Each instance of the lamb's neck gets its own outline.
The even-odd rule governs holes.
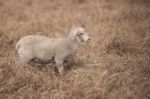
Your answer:
[[[78,48],[79,44],[79,42],[75,39],[68,37],[67,39],[70,44],[76,49]]]

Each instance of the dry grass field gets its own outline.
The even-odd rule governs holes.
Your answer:
[[[0,0],[0,99],[150,99],[150,0]],[[66,69],[63,76],[54,75],[52,66],[48,65],[42,67],[20,64],[22,63],[18,60],[18,56],[15,50],[15,44],[23,36],[32,34],[37,35],[44,35],[50,37],[66,37],[71,28],[77,26],[83,26],[89,33],[92,40],[87,44],[80,44],[82,45],[75,56],[75,60],[70,69]]]

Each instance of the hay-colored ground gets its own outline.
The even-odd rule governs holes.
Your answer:
[[[149,99],[150,97],[150,0],[0,0],[0,99]],[[38,34],[53,37],[65,37],[73,26],[84,26],[91,36],[92,40],[89,44],[83,44],[76,55],[73,65],[70,70],[66,70],[65,76],[57,76],[52,73],[52,66],[44,66],[41,68],[21,64],[18,59],[15,49],[16,42],[23,36],[31,34]]]

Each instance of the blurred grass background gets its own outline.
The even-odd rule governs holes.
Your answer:
[[[149,99],[150,97],[150,0],[0,0],[0,71],[0,98],[3,99]],[[93,40],[89,43],[81,46],[76,55],[75,60],[71,69],[66,71],[66,74],[60,77],[52,74],[52,66],[47,65],[40,69],[29,65],[24,65],[19,62],[15,49],[16,42],[23,36],[32,34],[37,35],[44,35],[50,37],[63,37],[67,36],[71,28],[77,26],[84,26]]]

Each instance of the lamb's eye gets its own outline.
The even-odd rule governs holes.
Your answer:
[[[85,34],[83,33],[85,32],[81,32],[81,35]]]

